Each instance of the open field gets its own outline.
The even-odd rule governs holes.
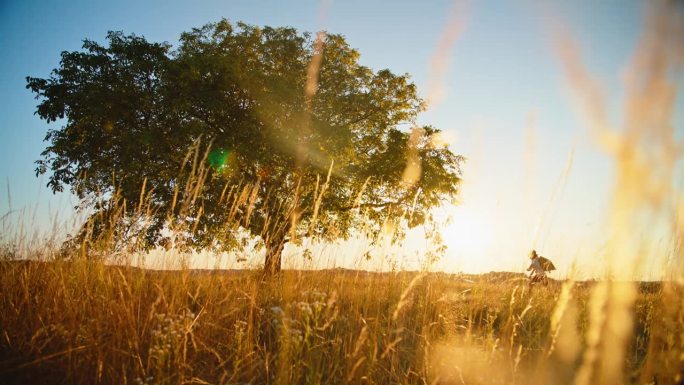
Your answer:
[[[0,195],[0,384],[102,384],[147,385],[215,384],[610,385],[684,385],[684,97],[684,1],[616,2],[331,2],[186,2],[0,1],[0,28],[6,60],[0,60],[0,90],[5,108],[0,133]],[[532,278],[545,282],[532,287],[523,273],[449,274],[444,271],[522,271],[528,262]],[[549,271],[564,280],[545,280]]]
[[[7,261],[0,264],[0,384],[180,384],[184,383],[209,384],[339,384],[538,384],[601,383],[606,373],[604,356],[595,353],[609,340],[595,333],[611,306],[609,297],[601,309],[594,306],[599,285],[608,288],[620,284],[553,282],[548,288],[527,290],[522,274],[494,273],[480,276],[410,273],[368,273],[348,270],[308,272],[284,271],[277,280],[263,284],[257,271],[151,271],[86,262],[27,262]],[[683,380],[684,326],[683,287],[673,284],[641,283],[633,309],[633,331],[624,360],[624,382],[669,384]]]

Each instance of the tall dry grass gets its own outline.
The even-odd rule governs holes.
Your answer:
[[[106,214],[89,217],[80,236],[72,239],[69,249],[40,248],[18,253],[14,244],[3,245],[0,266],[0,383],[97,384],[364,384],[595,384],[602,383],[675,384],[684,382],[684,311],[681,237],[684,231],[684,210],[674,171],[681,157],[670,122],[677,88],[671,85],[671,71],[682,69],[682,45],[673,32],[682,30],[681,12],[673,11],[673,3],[661,2],[650,17],[650,27],[635,56],[628,81],[627,125],[621,130],[609,130],[600,90],[583,67],[577,48],[567,41],[559,47],[568,78],[579,97],[596,136],[615,156],[618,176],[611,225],[616,235],[607,248],[615,278],[594,282],[555,282],[549,287],[530,290],[520,275],[492,274],[478,277],[420,272],[367,273],[352,271],[288,271],[266,282],[257,271],[150,271],[129,266],[138,235],[145,231],[146,219],[157,210],[143,184],[138,202],[125,202],[115,192],[106,198]],[[187,183],[178,186],[173,205],[182,214],[167,220],[168,246],[183,255],[186,237],[193,232],[203,211],[197,201],[210,170],[205,161],[210,148],[196,141],[187,159]],[[670,222],[673,239],[669,280],[661,283],[638,283],[627,280],[638,266],[638,253],[648,246],[629,239],[634,230],[664,218]],[[253,182],[226,187],[220,201],[227,209],[226,232],[241,232],[259,197]],[[322,177],[314,192],[316,205],[328,187]],[[260,236],[266,240],[280,218]],[[124,215],[126,207],[136,207],[133,217]],[[18,261],[27,255],[43,261]]]
[[[0,265],[0,331],[0,383],[97,384],[247,384],[338,384],[569,384],[579,381],[582,357],[596,350],[591,320],[600,309],[593,308],[596,283],[552,284],[549,288],[529,290],[519,275],[462,276],[420,272],[368,273],[353,271],[286,271],[276,280],[264,283],[256,271],[153,271],[83,260],[70,262],[3,261]],[[681,380],[684,324],[681,285],[642,284],[632,310],[636,326],[625,357],[625,383],[676,383]],[[603,357],[594,353],[594,359],[601,363]]]

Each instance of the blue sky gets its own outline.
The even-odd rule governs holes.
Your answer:
[[[612,185],[612,160],[589,140],[588,130],[572,102],[558,57],[554,53],[552,31],[563,24],[581,46],[586,67],[599,79],[607,92],[613,119],[619,120],[623,89],[620,76],[632,54],[642,23],[642,6],[636,1],[585,1],[562,4],[530,2],[500,1],[474,1],[457,6],[456,18],[465,24],[454,45],[440,54],[449,62],[440,82],[446,92],[443,100],[421,116],[420,121],[446,130],[453,150],[470,158],[466,168],[461,224],[447,230],[453,240],[460,237],[454,233],[475,223],[484,228],[480,243],[465,245],[454,240],[444,267],[451,270],[484,271],[495,269],[515,269],[525,263],[524,252],[533,246],[555,256],[566,267],[575,259],[586,258],[602,246],[602,233]],[[114,1],[0,1],[0,109],[0,216],[9,211],[8,184],[13,209],[37,205],[39,218],[48,218],[48,208],[62,207],[65,212],[73,202],[65,195],[53,196],[35,176],[33,162],[39,158],[47,125],[33,114],[37,102],[25,87],[25,76],[47,77],[58,64],[61,50],[78,50],[84,37],[101,42],[109,29],[144,35],[148,40],[175,43],[181,32],[224,18],[258,25],[293,26],[304,31],[326,30],[345,35],[351,46],[360,50],[362,63],[373,68],[411,74],[424,96],[428,89],[428,80],[434,73],[430,65],[439,41],[452,16],[452,1],[290,1]],[[682,101],[680,96],[675,114],[675,128],[682,132]],[[574,149],[572,168],[568,178],[560,178]],[[535,240],[530,227],[541,221],[542,228]],[[528,134],[531,120],[535,122],[532,134]]]

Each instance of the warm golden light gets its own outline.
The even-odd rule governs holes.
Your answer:
[[[485,267],[488,254],[490,253],[494,242],[495,223],[491,215],[482,208],[465,203],[451,209],[449,213],[452,217],[452,221],[443,231],[445,242],[448,247],[448,254],[453,257],[451,263],[455,269],[480,270]]]

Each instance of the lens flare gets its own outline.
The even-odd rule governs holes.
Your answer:
[[[217,172],[224,174],[229,174],[235,171],[235,167],[236,157],[235,153],[227,149],[221,148],[216,148],[211,151],[207,157],[207,161],[212,169],[213,169]]]

